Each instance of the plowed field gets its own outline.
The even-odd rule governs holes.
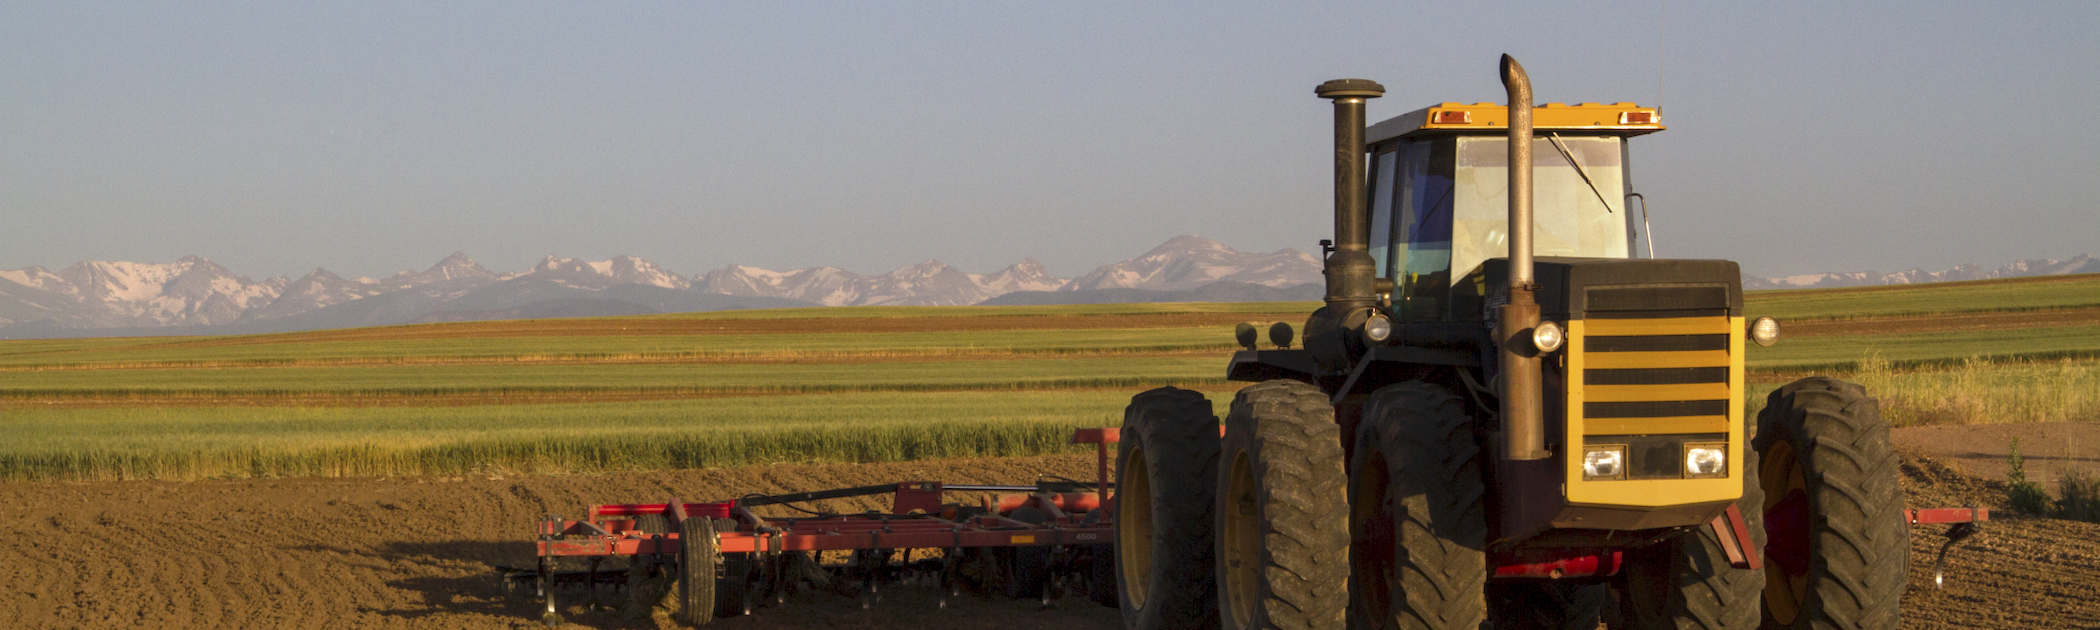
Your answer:
[[[590,503],[705,499],[917,479],[967,483],[1026,483],[1040,473],[1091,478],[1090,455],[863,465],[782,466],[590,476],[259,480],[172,482],[22,483],[0,485],[0,533],[13,543],[0,549],[0,564],[13,572],[9,587],[0,591],[0,626],[39,628],[539,628],[532,603],[504,600],[494,567],[530,565],[529,531],[544,513],[577,515]],[[1930,582],[1941,526],[1914,527],[1913,567],[1905,628],[2100,628],[2100,608],[2090,601],[2100,585],[2100,525],[1998,514],[1982,534],[1958,546],[1949,560],[1947,590],[1934,591]],[[968,596],[958,609],[935,610],[930,587],[893,587],[874,611],[862,611],[851,597],[820,593],[798,595],[786,609],[764,608],[754,617],[719,621],[721,628],[925,628],[1072,629],[1120,627],[1117,614],[1074,595],[1045,611],[1028,602]],[[1906,489],[1912,505],[2000,505],[2004,486],[1971,477],[1927,454],[1913,451],[1905,460]],[[568,614],[573,627],[617,628],[677,627],[666,618],[630,622],[614,612],[574,609]],[[827,506],[834,510],[878,507],[871,501]]]

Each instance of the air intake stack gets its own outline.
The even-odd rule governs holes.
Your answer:
[[[1383,85],[1367,79],[1338,79],[1322,83],[1315,91],[1319,97],[1333,100],[1334,109],[1335,167],[1335,239],[1333,251],[1325,259],[1326,291],[1325,300],[1331,313],[1340,321],[1350,313],[1376,305],[1377,262],[1368,254],[1368,210],[1364,198],[1365,184],[1364,137],[1366,100],[1384,95]]]

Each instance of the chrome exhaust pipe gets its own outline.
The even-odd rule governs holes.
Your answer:
[[[1532,168],[1532,130],[1533,98],[1528,77],[1519,63],[1507,54],[1501,57],[1500,75],[1508,96],[1508,300],[1498,314],[1496,336],[1500,349],[1503,457],[1512,460],[1539,460],[1552,456],[1544,447],[1542,372],[1538,351],[1529,337],[1540,321],[1540,309],[1533,296],[1536,289],[1533,265]]]

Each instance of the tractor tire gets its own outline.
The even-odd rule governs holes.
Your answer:
[[[1787,385],[1770,394],[1753,445],[1761,456],[1762,516],[1774,539],[1766,549],[1763,625],[1767,628],[1894,628],[1900,623],[1900,598],[1906,586],[1910,551],[1909,528],[1903,517],[1898,458],[1890,443],[1889,428],[1879,415],[1878,402],[1857,385],[1826,377],[1810,377]]]
[[[1731,630],[1757,628],[1760,622],[1758,600],[1765,587],[1764,571],[1733,568],[1712,528],[1701,524],[1671,540],[1627,553],[1623,570],[1613,583],[1618,597],[1618,616],[1613,627],[1640,630],[1682,629]],[[1757,451],[1747,448],[1736,468],[1743,471],[1743,492],[1737,503],[1756,550],[1765,547],[1766,535],[1762,517],[1764,497],[1759,480]]]
[[[1045,597],[1045,591],[1049,583],[1048,572],[1051,559],[1051,548],[1044,546],[1031,545],[1011,547],[1002,588],[1007,596],[1018,599],[1040,599]],[[1048,515],[1034,507],[1019,507],[1007,514],[1008,518],[1026,523],[1040,525],[1048,522]]]
[[[1601,622],[1609,597],[1607,586],[1600,583],[1578,583],[1556,581],[1540,583],[1497,584],[1488,586],[1489,597],[1493,604],[1490,616],[1491,626],[1494,630],[1595,630]]]
[[[678,568],[678,596],[681,607],[679,619],[693,625],[706,625],[713,621],[717,610],[716,587],[719,558],[717,541],[712,520],[705,518],[687,518],[680,523],[680,548]]]
[[[1349,557],[1347,479],[1338,427],[1328,395],[1310,384],[1292,380],[1272,380],[1241,389],[1231,406],[1220,453],[1215,532],[1220,621],[1226,630],[1270,629],[1341,630],[1346,624]]]
[[[1200,629],[1217,627],[1213,531],[1214,488],[1219,450],[1218,421],[1207,398],[1200,393],[1166,386],[1133,396],[1121,428],[1117,458],[1116,559],[1119,597],[1125,627],[1132,630]]]
[[[1383,387],[1370,396],[1356,437],[1349,486],[1352,578],[1349,584],[1351,627],[1435,630],[1476,630],[1486,617],[1485,492],[1479,446],[1472,431],[1472,419],[1461,400],[1444,387],[1419,380]]]

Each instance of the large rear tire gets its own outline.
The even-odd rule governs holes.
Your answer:
[[[1486,616],[1486,577],[1484,493],[1478,447],[1471,428],[1472,419],[1459,399],[1443,387],[1419,380],[1384,387],[1372,394],[1356,437],[1349,491],[1353,576],[1350,585],[1350,627],[1373,629],[1476,630]]]
[[[1166,387],[1137,394],[1127,408],[1117,453],[1116,519],[1118,586],[1125,627],[1131,630],[1201,629],[1217,626],[1212,529],[1215,479],[1219,449],[1218,422],[1208,399],[1198,392]]]
[[[1619,611],[1624,627],[1641,630],[1684,629],[1719,630],[1749,630],[1760,624],[1758,600],[1765,587],[1764,571],[1733,568],[1712,528],[1701,524],[1669,541],[1627,554],[1626,564],[1615,585],[1620,596]],[[1757,452],[1747,448],[1737,467],[1743,472],[1744,491],[1736,503],[1756,548],[1765,547],[1766,535],[1762,517],[1763,494],[1759,484]]]
[[[1347,482],[1339,433],[1328,396],[1312,385],[1292,380],[1272,380],[1243,389],[1232,404],[1221,451],[1216,514],[1217,569],[1222,626],[1228,630],[1281,628],[1339,630],[1345,626],[1349,557]]]
[[[1900,598],[1906,585],[1910,547],[1908,527],[1903,518],[1898,459],[1889,441],[1889,428],[1879,415],[1878,402],[1857,385],[1826,377],[1812,377],[1791,383],[1771,393],[1761,415],[1754,445],[1761,457],[1762,514],[1774,538],[1766,550],[1763,625],[1768,628],[1895,628],[1900,621]]]

